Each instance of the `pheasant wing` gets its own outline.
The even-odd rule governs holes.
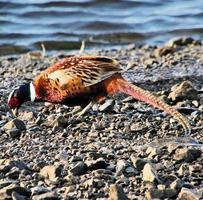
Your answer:
[[[67,68],[57,70],[49,74],[48,75],[48,79],[50,79],[56,83],[60,88],[61,89],[65,89],[69,86],[70,87],[77,84],[78,83],[83,84],[80,86],[87,87],[96,84],[108,78],[114,74],[117,73],[121,72],[122,70],[119,65],[118,62],[112,59],[104,57],[89,57],[85,56],[87,57],[80,57],[83,59],[81,59],[76,63],[72,63],[72,65]]]

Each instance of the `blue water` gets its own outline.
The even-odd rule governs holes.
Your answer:
[[[100,48],[120,46],[126,45],[130,43],[141,44],[158,44],[163,43],[172,37],[187,36],[191,36],[201,40],[203,36],[203,0],[74,0],[65,0],[61,1],[53,0],[0,0],[0,54],[19,53],[40,49],[41,43],[43,43],[48,51],[61,50],[66,50],[79,49],[82,40],[86,40],[86,48]]]

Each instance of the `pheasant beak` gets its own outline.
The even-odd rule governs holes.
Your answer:
[[[14,117],[17,117],[18,111],[18,109],[16,108],[12,109],[11,110],[11,111]]]

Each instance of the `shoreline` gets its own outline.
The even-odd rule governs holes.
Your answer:
[[[0,148],[1,152],[0,161],[0,194],[8,198],[16,196],[33,199],[108,199],[152,199],[156,198],[183,199],[185,195],[194,197],[193,199],[203,198],[203,108],[203,45],[198,41],[188,37],[171,41],[162,46],[146,46],[138,47],[131,45],[124,49],[114,50],[100,50],[92,52],[83,52],[83,54],[103,55],[112,57],[118,60],[124,68],[129,67],[129,71],[124,75],[127,79],[143,88],[151,91],[169,104],[174,106],[182,113],[188,117],[192,127],[191,138],[187,137],[177,143],[178,138],[183,136],[182,127],[170,116],[143,103],[131,99],[124,95],[117,95],[108,99],[103,105],[96,105],[78,120],[72,118],[74,113],[78,111],[80,107],[66,107],[58,105],[28,103],[21,108],[17,119],[12,119],[8,114],[6,103],[9,92],[16,86],[33,79],[38,73],[66,55],[63,54],[43,57],[41,54],[32,52],[18,56],[4,56],[0,57],[0,138]],[[195,145],[196,141],[200,145]]]

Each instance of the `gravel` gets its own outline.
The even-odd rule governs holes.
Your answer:
[[[70,107],[45,103],[27,103],[19,110],[17,118],[13,118],[6,104],[7,98],[12,89],[27,81],[31,81],[39,72],[66,55],[62,53],[52,56],[42,57],[39,53],[37,57],[30,53],[17,56],[10,56],[0,57],[0,195],[0,199],[118,199],[203,199],[203,103],[203,47],[200,42],[190,38],[179,38],[171,41],[162,46],[146,46],[137,47],[131,44],[127,49],[100,50],[92,52],[83,52],[89,54],[110,56],[119,60],[123,67],[130,69],[123,74],[128,80],[140,86],[153,92],[169,104],[173,105],[181,112],[187,116],[192,126],[191,136],[183,136],[183,131],[180,125],[170,116],[145,104],[121,94],[110,97],[101,105],[95,105],[80,117],[75,118],[74,114],[81,110],[80,107]]]

